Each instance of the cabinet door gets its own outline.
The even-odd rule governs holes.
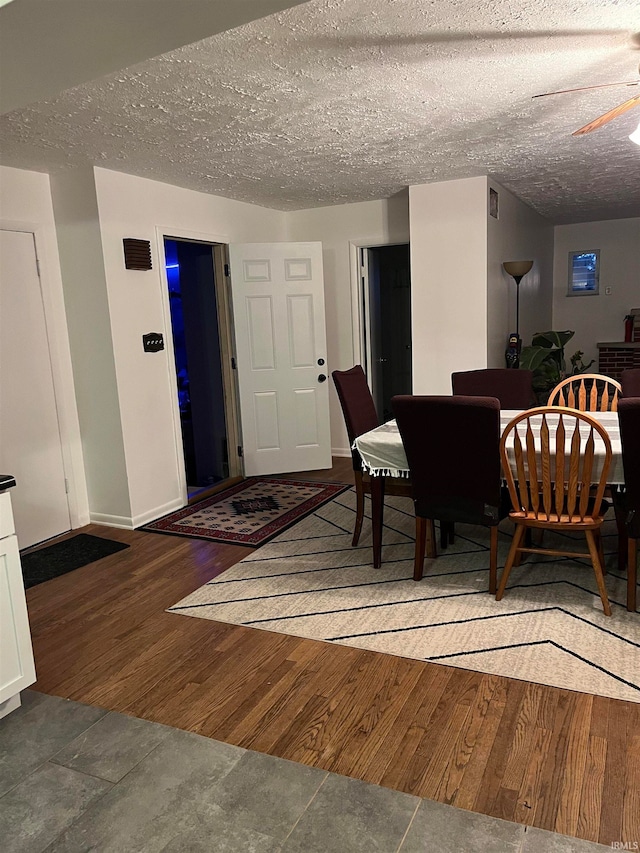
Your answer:
[[[16,536],[12,535],[0,540],[0,704],[35,682],[35,671],[24,588],[21,570],[19,553]]]

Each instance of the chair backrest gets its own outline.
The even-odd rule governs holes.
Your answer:
[[[580,374],[568,378],[558,383],[551,393],[547,402],[548,406],[559,406],[572,408],[587,412],[592,411],[616,411],[621,388],[621,384],[607,376],[599,374]]]
[[[625,482],[625,505],[629,513],[634,512],[634,526],[640,536],[640,395],[636,398],[624,398],[619,401],[618,415],[622,448],[623,466]]]
[[[623,397],[640,397],[640,368],[629,368],[621,371],[620,383]]]
[[[378,426],[379,421],[374,402],[363,370],[360,365],[356,365],[345,371],[333,371],[332,376],[344,417],[350,445],[352,445],[355,438]],[[352,450],[354,468],[360,468],[360,456],[356,450]]]
[[[532,385],[533,374],[531,370],[492,368],[452,373],[452,389],[454,395],[494,397],[499,400],[501,409],[523,410],[528,408],[535,403]]]
[[[416,514],[426,518],[482,524],[497,524],[499,517],[500,491],[500,466],[499,451],[500,429],[500,404],[496,398],[461,396],[415,396],[403,395],[394,397],[391,402],[405,450],[410,471]]]
[[[501,460],[514,512],[526,514],[541,521],[579,521],[599,514],[612,456],[610,437],[603,426],[589,414],[565,407],[536,407],[513,418],[503,432],[500,444]],[[596,484],[595,495],[590,488]]]

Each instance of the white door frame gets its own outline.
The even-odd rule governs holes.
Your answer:
[[[223,244],[225,252],[229,242],[228,236],[193,231],[182,227],[156,226],[157,257],[159,258],[163,320],[163,333],[167,358],[166,362],[172,396],[171,407],[173,419],[175,458],[179,489],[183,498],[184,506],[188,505],[188,491],[179,404],[176,390],[176,373],[172,323],[169,299],[168,281],[166,272],[164,239],[173,239],[204,243],[212,246],[214,273],[219,274],[214,251],[214,244]],[[225,413],[227,417],[227,432],[229,441],[229,458],[230,478],[237,475],[231,456],[235,446],[231,444],[238,426],[235,399],[230,402],[227,396],[229,377],[223,362],[225,397]],[[227,341],[233,348],[233,353],[229,353],[228,362],[235,353],[235,343],[231,329],[220,327],[221,343]],[[231,312],[230,295],[225,291],[228,318],[232,320]],[[219,306],[220,302],[217,291],[220,285],[226,288],[226,279],[221,282],[216,280],[216,298]],[[230,429],[228,420],[230,412],[236,420],[235,429]]]
[[[349,242],[350,256],[352,319],[353,364],[365,365],[365,354],[370,355],[365,348],[365,330],[369,324],[368,297],[368,292],[363,285],[360,261],[360,249],[367,249],[400,245],[409,245],[409,237],[405,240],[381,240],[377,238],[366,239],[362,238]],[[366,337],[366,346],[368,350],[369,335]],[[367,375],[368,381],[371,378]]]
[[[25,232],[33,235],[42,296],[48,348],[52,368],[53,387],[61,446],[63,468],[68,490],[67,497],[72,530],[90,522],[88,496],[76,399],[63,290],[61,278],[53,273],[53,265],[57,258],[47,256],[46,248],[49,226],[39,222],[19,221],[0,219],[0,230]]]

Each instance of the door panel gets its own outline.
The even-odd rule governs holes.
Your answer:
[[[28,232],[1,230],[0,235],[0,470],[15,476],[17,485],[12,492],[14,518],[20,548],[24,548],[69,530],[71,526],[65,483],[63,461],[44,308],[36,259],[34,235]]]
[[[269,474],[331,467],[328,402],[328,383],[318,377],[327,377],[322,248],[320,243],[277,243],[273,244],[232,244],[229,248],[245,473],[249,475]]]

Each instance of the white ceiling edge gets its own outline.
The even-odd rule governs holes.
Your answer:
[[[0,12],[0,115],[33,103],[50,98],[65,90],[123,69],[158,55],[300,4],[307,0],[162,0],[19,0],[15,0]],[[11,0],[0,0],[0,7],[6,6]]]

